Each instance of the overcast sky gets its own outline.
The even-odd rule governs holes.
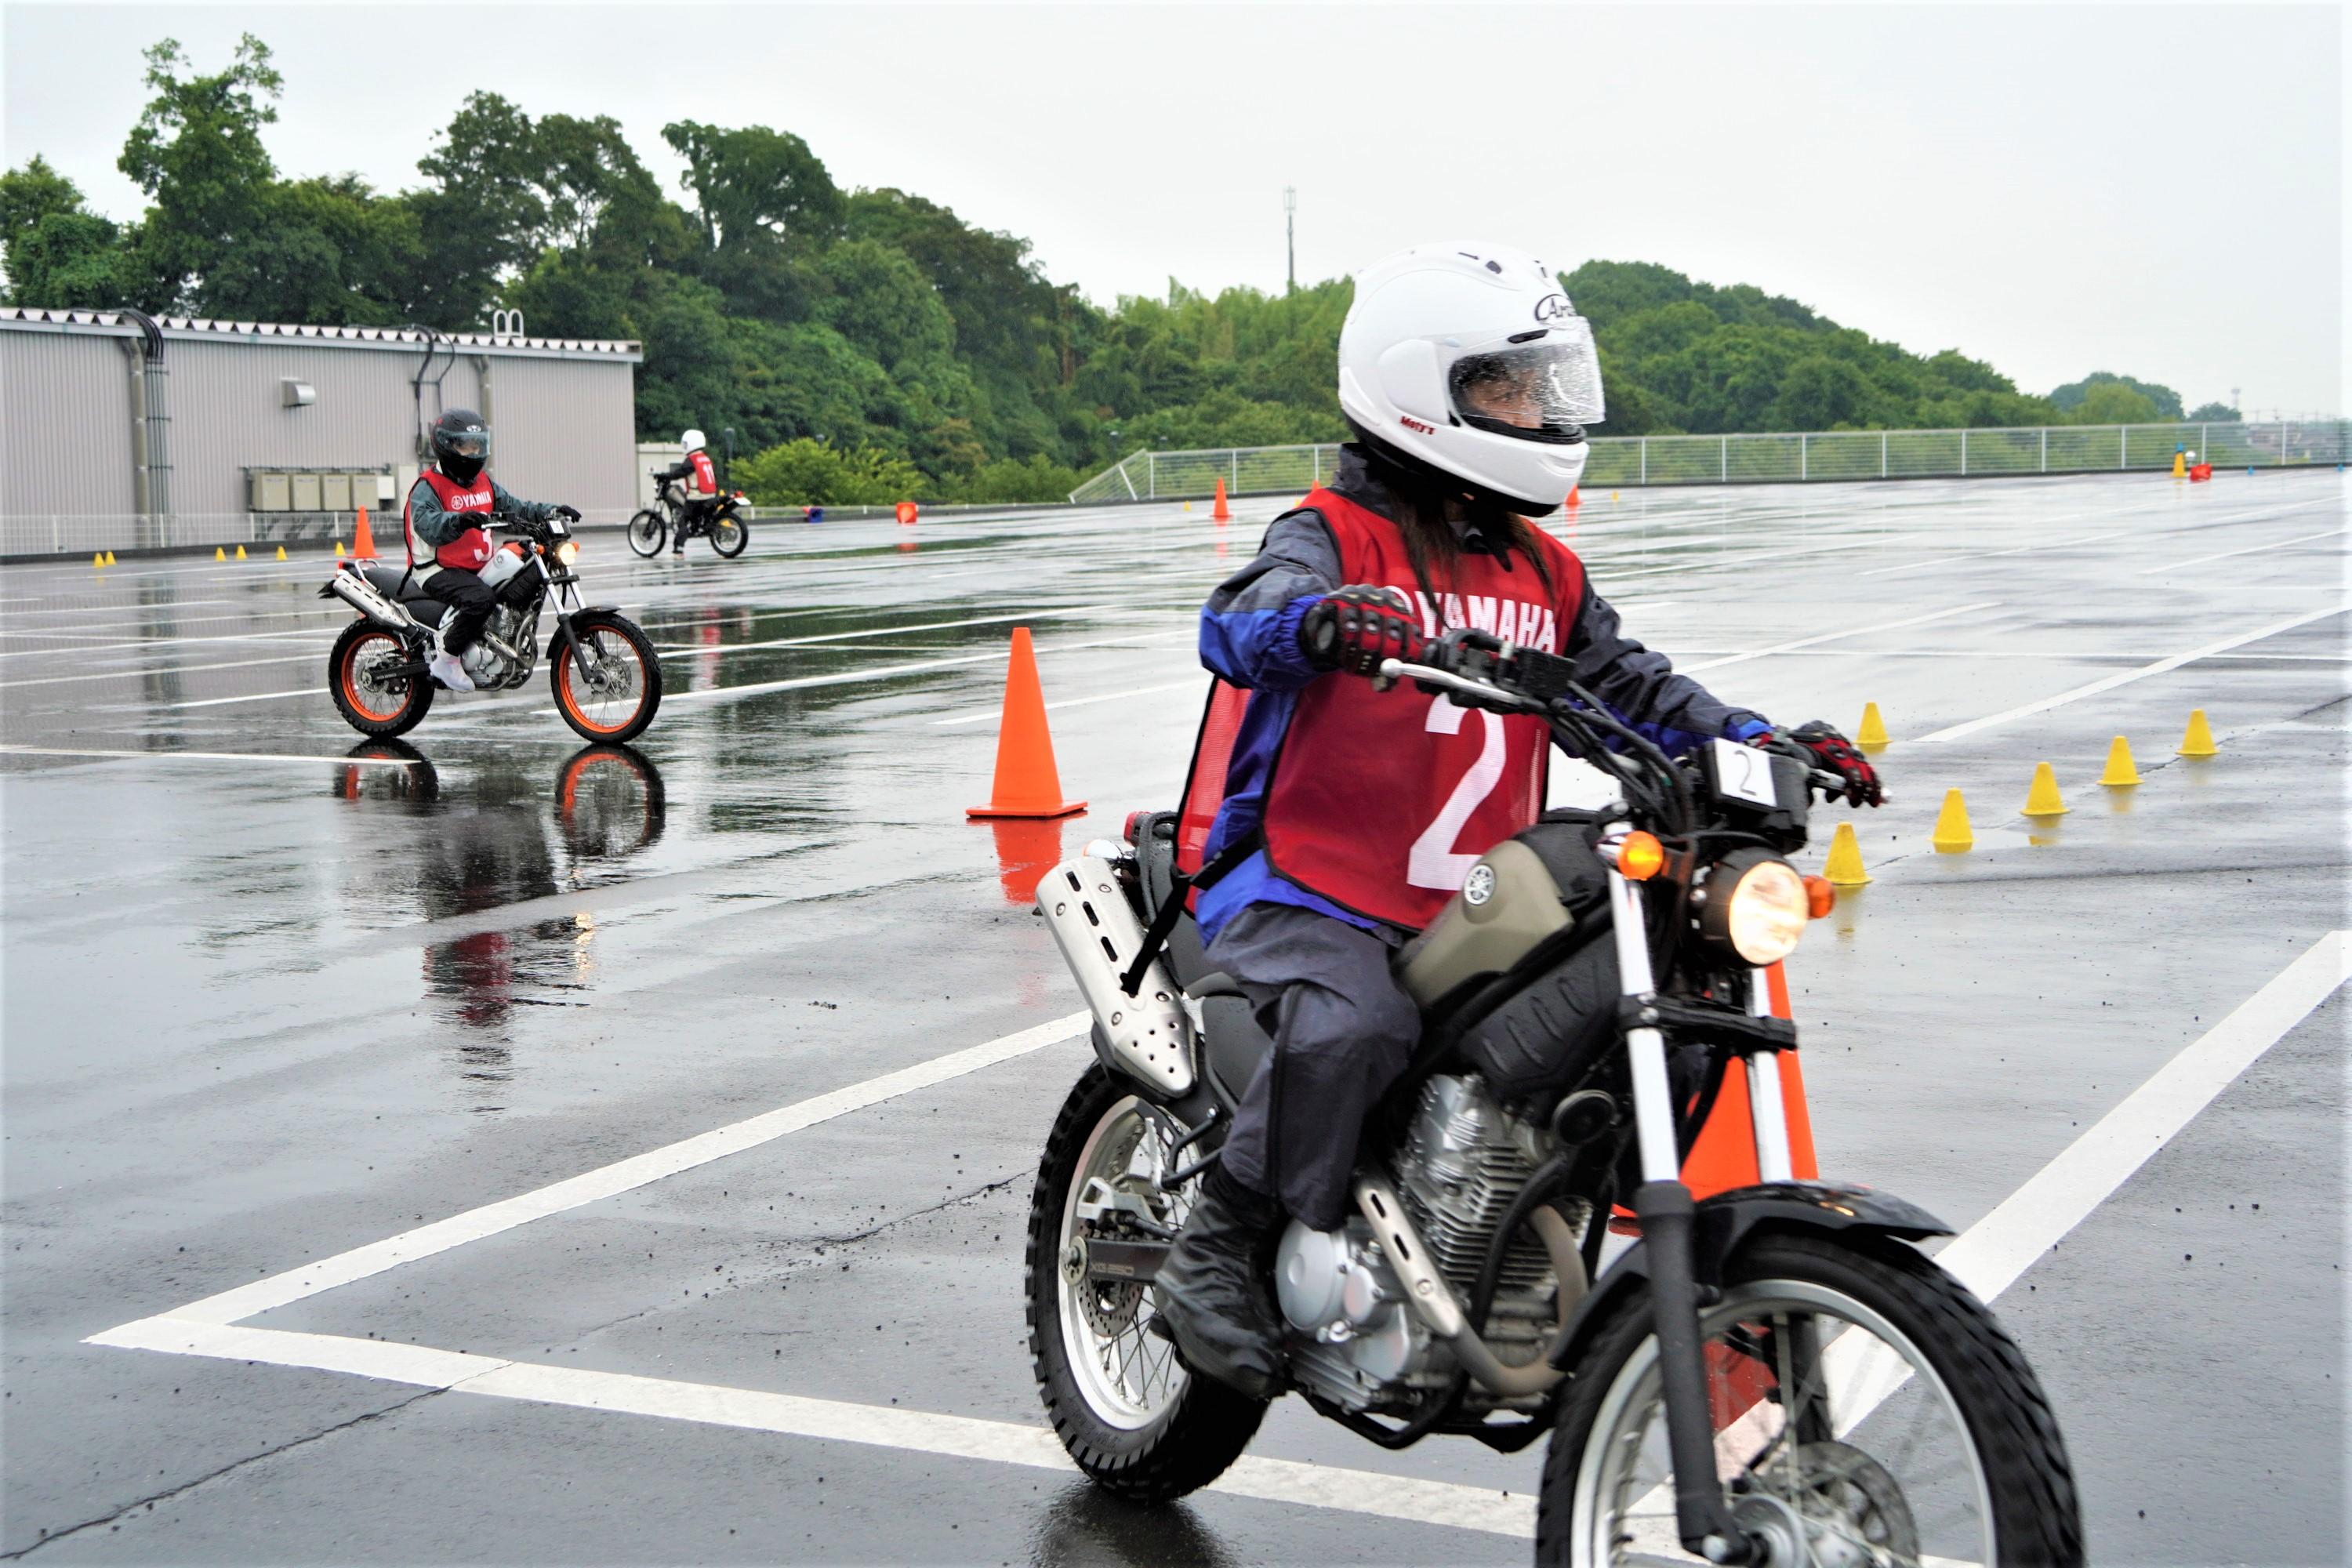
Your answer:
[[[356,173],[385,190],[416,182],[415,162],[468,90],[494,88],[532,112],[611,113],[666,181],[679,170],[657,134],[671,119],[769,124],[803,135],[845,186],[894,184],[1033,240],[1048,272],[1107,303],[1121,293],[1283,282],[1283,186],[1298,188],[1298,276],[1318,279],[1423,239],[1473,235],[1525,246],[1565,270],[1590,258],[1653,260],[1716,283],[1752,282],[1919,353],[1957,346],[2037,393],[2099,368],[2170,384],[2192,405],[2242,389],[2246,409],[2344,410],[2347,47],[2341,11],[2331,6],[550,6],[410,4],[287,7],[21,5],[5,7],[5,160],[43,153],[112,216],[135,216],[142,201],[112,165],[142,101],[140,48],[172,35],[209,71],[249,29],[274,49],[288,88],[268,142],[285,174]]]

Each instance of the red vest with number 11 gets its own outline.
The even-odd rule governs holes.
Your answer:
[[[1353,911],[1415,930],[1433,920],[1483,852],[1535,822],[1542,807],[1549,731],[1539,718],[1467,710],[1404,684],[1380,692],[1364,678],[1331,672],[1302,689],[1274,768],[1263,821],[1267,852],[1276,873]],[[1318,489],[1300,504],[1325,517],[1339,548],[1341,582],[1393,586],[1419,607],[1426,635],[1469,626],[1526,647],[1559,654],[1582,595],[1583,567],[1573,552],[1538,529],[1549,589],[1522,552],[1514,550],[1509,566],[1489,554],[1462,552],[1449,563],[1433,563],[1429,594],[1417,584],[1398,524],[1334,492]]]

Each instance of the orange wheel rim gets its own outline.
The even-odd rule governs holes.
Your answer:
[[[635,700],[613,721],[607,723],[591,716],[583,707],[573,684],[578,668],[578,642],[575,638],[571,655],[561,661],[558,671],[558,695],[567,713],[583,727],[599,734],[614,734],[626,728],[642,710],[646,698],[647,684],[642,678],[638,680]],[[640,664],[635,650],[624,643],[632,668]],[[608,659],[614,656],[600,644],[600,651]]]
[[[389,722],[400,717],[408,705],[408,693],[394,694],[377,691],[361,682],[359,664],[362,656],[380,645],[398,645],[389,634],[375,634],[355,639],[347,648],[339,674],[339,681],[349,706],[373,722]],[[377,701],[389,704],[383,707],[376,706]]]

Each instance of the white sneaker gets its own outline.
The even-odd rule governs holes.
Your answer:
[[[443,686],[455,691],[468,692],[476,689],[475,684],[465,669],[459,658],[445,651],[435,651],[428,659],[428,668],[432,676]]]

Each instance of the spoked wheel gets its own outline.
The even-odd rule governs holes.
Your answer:
[[[2056,1424],[2030,1366],[1986,1308],[1926,1258],[1892,1245],[1868,1251],[1812,1237],[1769,1236],[1746,1247],[1728,1267],[1720,1300],[1702,1312],[1718,1473],[1742,1524],[1774,1542],[1765,1561],[1775,1568],[1917,1568],[1924,1564],[2080,1565],[2085,1552],[2070,1466]],[[1548,1565],[1682,1564],[1706,1562],[1680,1546],[1649,1297],[1637,1290],[1616,1306],[1576,1370],[1547,1458],[1538,1519],[1538,1562]]]
[[[365,735],[380,738],[397,736],[415,727],[429,711],[435,689],[428,676],[388,676],[383,669],[410,662],[412,655],[400,637],[371,621],[354,621],[338,638],[330,655],[330,688],[339,710],[353,729]]]
[[[650,558],[658,553],[667,540],[668,525],[666,519],[657,510],[640,510],[631,517],[626,531],[627,542],[632,551],[640,558]]]
[[[749,532],[747,524],[734,511],[725,511],[713,518],[709,526],[709,536],[712,548],[720,557],[731,559],[741,554],[748,544]]]
[[[1132,1501],[1157,1504],[1212,1482],[1244,1451],[1263,1419],[1265,1405],[1188,1373],[1168,1341],[1148,1331],[1153,1310],[1149,1286],[1089,1261],[1088,1242],[1168,1239],[1192,1205],[1192,1189],[1162,1194],[1157,1179],[1171,1167],[1167,1123],[1150,1115],[1127,1085],[1097,1063],[1075,1085],[1049,1137],[1031,1206],[1024,1273],[1033,1366],[1052,1426],[1073,1459],[1095,1482]]]
[[[660,667],[651,642],[636,626],[615,614],[590,614],[573,619],[571,635],[557,637],[551,675],[560,713],[575,731],[589,741],[617,744],[634,739],[651,722],[658,709],[661,694]]]

